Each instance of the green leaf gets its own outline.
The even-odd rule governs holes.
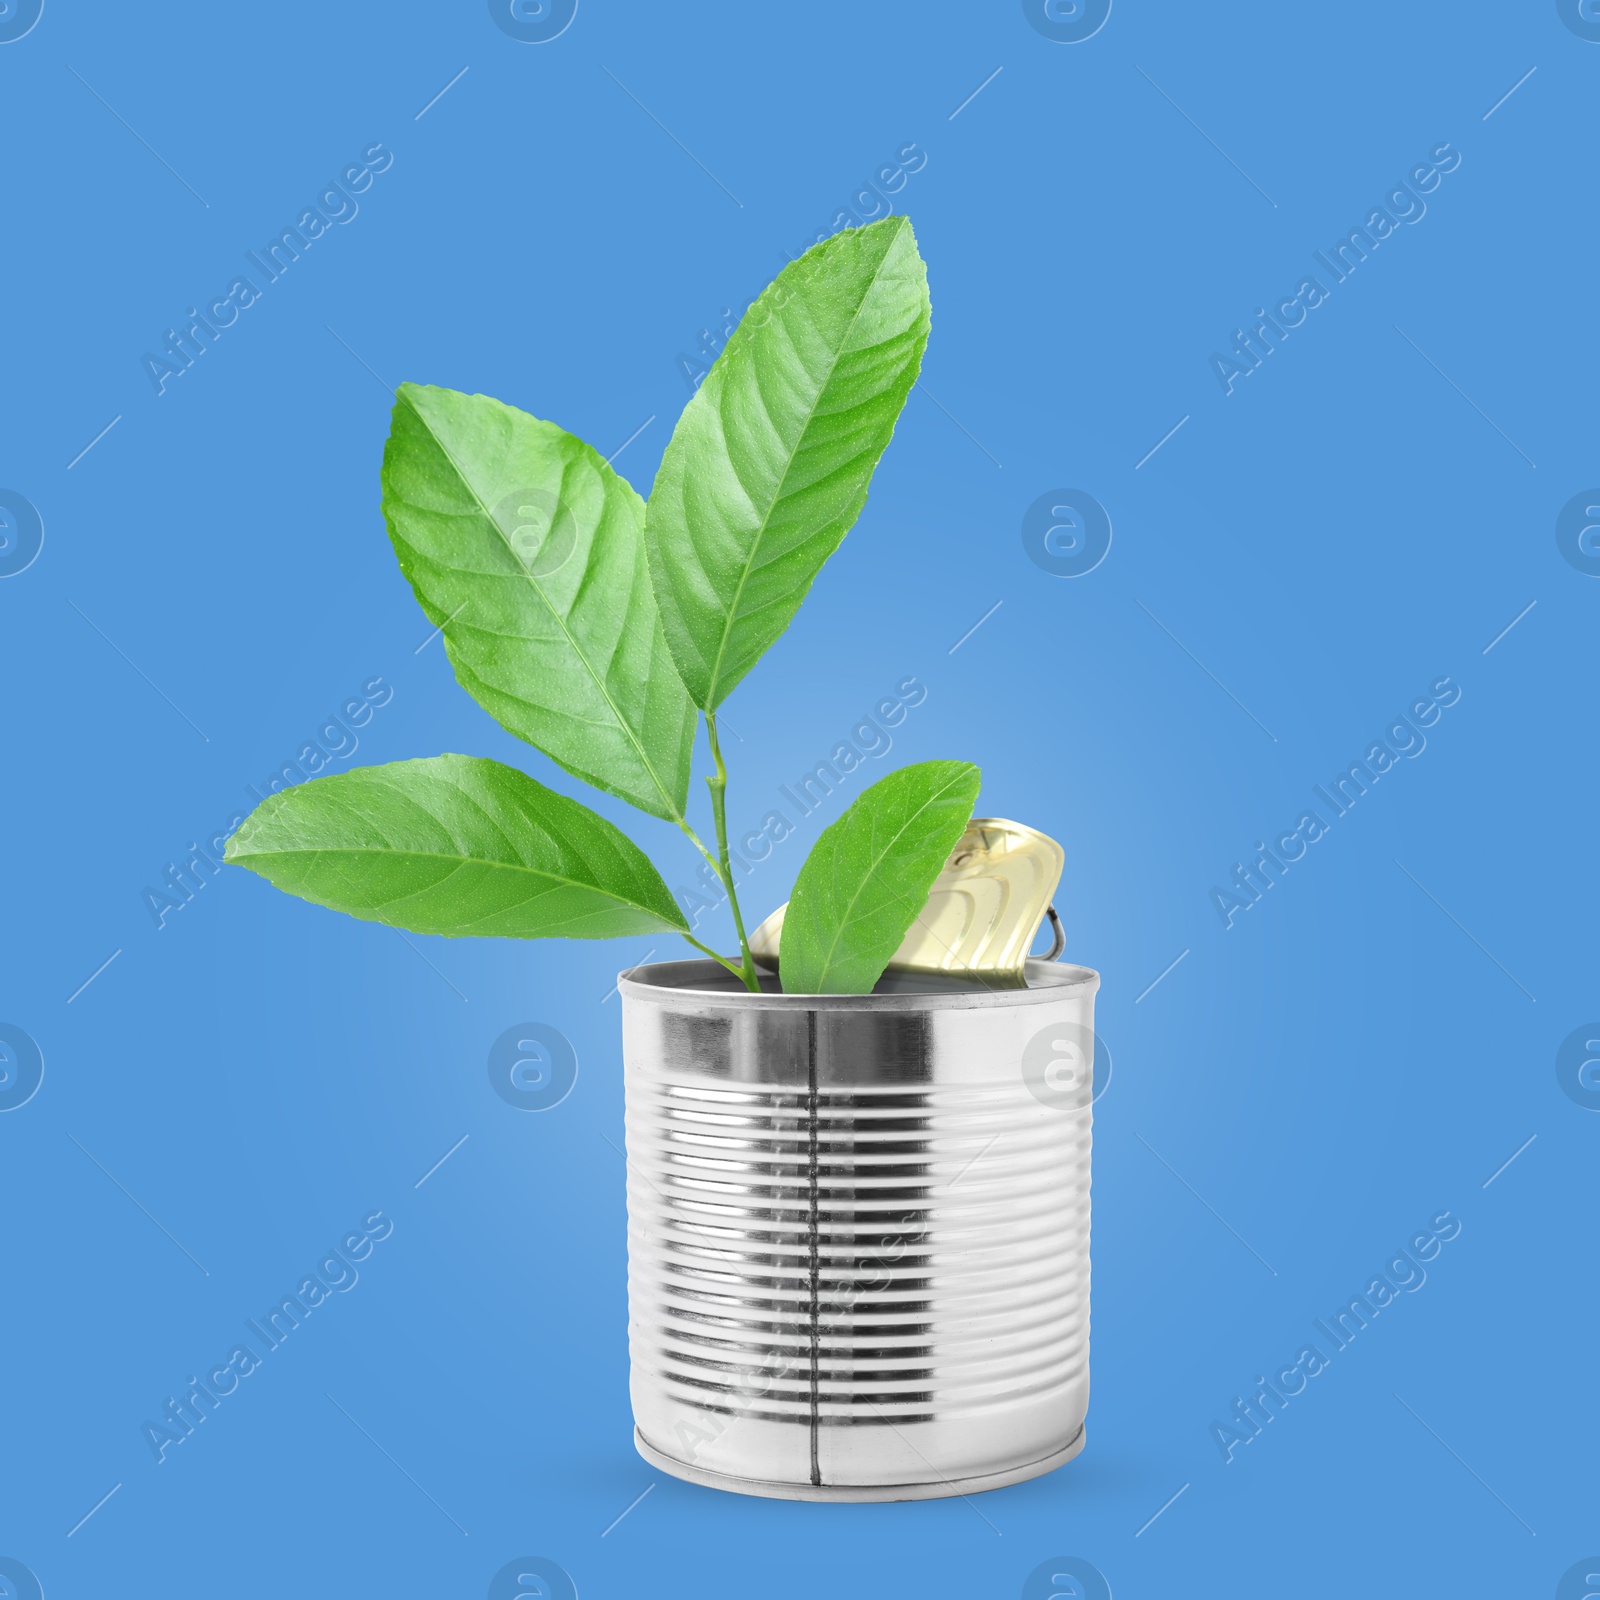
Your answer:
[[[917,375],[931,322],[926,275],[907,219],[897,217],[837,234],[788,266],[752,305],[679,419],[662,461],[647,509],[648,559],[668,644],[695,704],[713,711],[787,627],[819,571],[862,511],[872,473]]]
[[[612,824],[579,803],[496,761],[445,754],[436,758],[392,763],[315,779],[268,797],[227,841],[225,860],[256,872],[286,892],[351,915],[422,933],[459,936],[602,938],[688,927],[669,890],[644,854]]]
[[[870,993],[928,900],[930,890],[972,815],[981,780],[979,768],[967,762],[929,761],[896,770],[868,788],[818,839],[800,870],[782,926],[781,975],[784,993]]]
[[[505,729],[533,744],[574,775],[659,817],[679,822],[685,811],[696,716],[666,649],[644,556],[644,502],[590,447],[564,430],[487,397],[404,383],[398,391],[382,472],[384,513],[399,562],[429,620],[440,626],[458,681]]]

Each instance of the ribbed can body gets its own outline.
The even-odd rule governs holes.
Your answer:
[[[801,1498],[922,1498],[1013,1482],[1068,1460],[1080,1445],[1088,1394],[1089,1212],[1095,974],[1082,968],[1030,963],[1028,990],[820,997],[745,994],[708,961],[636,969],[622,978],[626,1069],[631,1389],[641,1451],[668,1471],[724,1487]]]

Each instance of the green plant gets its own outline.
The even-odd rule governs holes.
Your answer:
[[[790,622],[823,564],[855,521],[919,368],[931,321],[925,271],[908,221],[894,218],[836,235],[788,266],[754,303],[680,417],[647,502],[588,445],[556,426],[486,397],[404,383],[398,392],[382,470],[384,516],[402,570],[443,640],[458,680],[502,725],[582,780],[682,829],[726,888],[740,955],[727,958],[697,941],[659,873],[625,834],[589,808],[496,761],[451,754],[321,777],[267,798],[228,841],[226,857],[303,899],[426,934],[593,938],[670,930],[759,989],[729,856],[718,707]],[[821,837],[801,871],[784,936],[784,980],[796,992],[869,991],[910,926],[971,813],[979,775],[969,763],[923,762],[873,784]],[[702,713],[714,770],[708,777],[715,849],[702,842],[686,815],[693,747]]]

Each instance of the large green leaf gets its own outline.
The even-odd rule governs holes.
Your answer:
[[[931,321],[926,276],[910,225],[902,216],[836,234],[787,267],[753,304],[683,412],[664,454],[647,509],[649,563],[668,644],[696,704],[713,711],[787,626],[820,569],[863,509],[871,476],[918,372]]]
[[[560,428],[487,397],[404,383],[398,391],[383,467],[383,508],[400,564],[428,618],[443,628],[446,649],[462,686],[507,729],[542,750],[569,772],[661,818],[681,820],[686,802],[696,717],[665,645],[645,561],[643,501],[589,446]]]
[[[967,762],[929,761],[896,770],[868,788],[818,839],[800,870],[782,925],[781,978],[785,993],[869,993],[926,905],[933,884],[970,819],[980,786],[980,769]]]
[[[584,806],[535,782],[524,773],[491,760],[446,755],[359,769],[313,780],[269,796],[227,841],[226,861],[252,869],[288,893],[355,916],[424,933],[458,936],[602,938],[663,930],[682,931],[688,926],[665,883],[643,853],[616,827]]]

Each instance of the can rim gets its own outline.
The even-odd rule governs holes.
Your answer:
[[[738,986],[738,980],[710,959],[696,958],[631,967],[618,974],[618,987],[625,998],[662,1004],[684,999],[735,1009],[784,1009],[893,1012],[937,1010],[979,1010],[1052,1003],[1072,993],[1093,995],[1099,987],[1099,972],[1068,963],[1029,959],[1026,966],[1030,988],[994,990],[937,990],[860,995],[751,993]]]

